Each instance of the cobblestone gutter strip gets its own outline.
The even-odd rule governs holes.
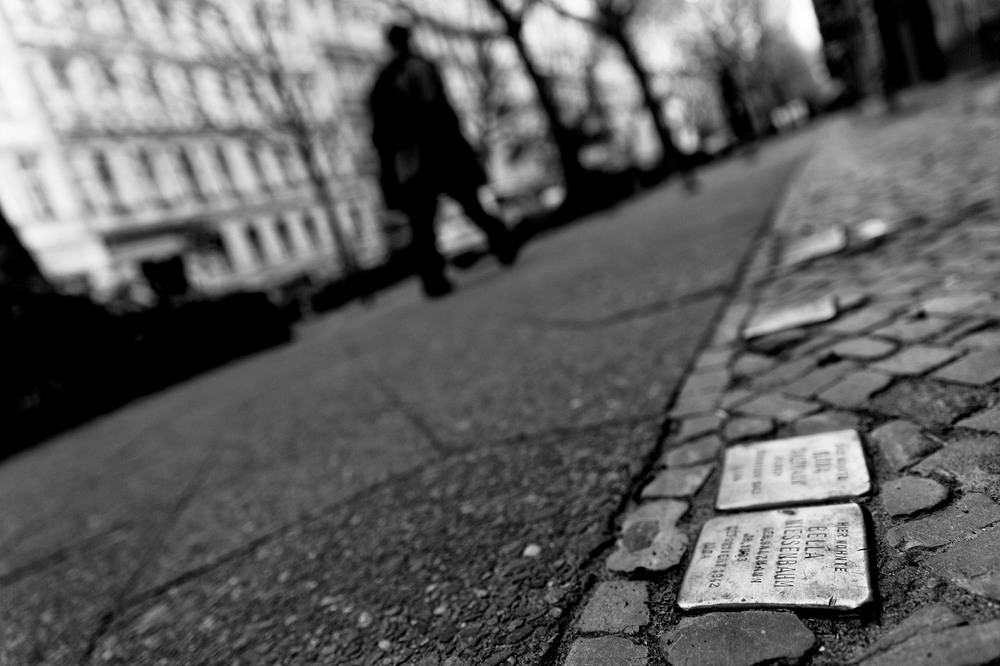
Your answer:
[[[822,148],[801,174],[750,265],[743,284],[673,403],[664,453],[626,516],[603,577],[579,615],[564,664],[888,664],[988,664],[1000,659],[1000,495],[1000,101],[990,91],[1000,88],[995,79],[960,83],[922,93],[921,108],[902,117],[845,119],[831,124]],[[864,440],[875,491],[859,500],[869,516],[875,602],[850,615],[748,609],[696,615],[677,610],[677,590],[701,526],[714,515],[721,455],[731,444],[845,429],[856,428]],[[771,333],[747,338],[749,328]]]

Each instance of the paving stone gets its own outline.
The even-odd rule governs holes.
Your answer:
[[[743,353],[737,360],[733,366],[733,374],[737,376],[751,377],[769,370],[777,363],[770,357],[752,353]]]
[[[689,497],[697,492],[705,482],[714,467],[714,464],[705,464],[687,467],[668,468],[658,473],[649,484],[647,484],[640,494],[643,499],[667,498],[684,498]]]
[[[852,248],[857,249],[866,248],[878,243],[897,230],[896,226],[884,220],[877,218],[873,218],[851,225],[848,229],[849,237]]]
[[[699,616],[682,618],[677,626],[661,636],[660,647],[671,666],[754,666],[758,664],[796,662],[807,654],[815,644],[814,634],[792,613],[765,611],[746,611],[742,612],[715,612]]]
[[[860,421],[856,415],[844,412],[822,412],[807,417],[796,422],[793,426],[794,434],[801,436],[850,429],[857,429]]]
[[[831,352],[843,358],[866,360],[880,359],[894,352],[898,346],[894,343],[876,338],[864,337],[847,340],[831,347]]]
[[[1000,330],[995,330],[981,331],[962,339],[956,343],[958,346],[970,348],[982,348],[987,349],[1000,350]]]
[[[883,486],[880,494],[886,511],[892,517],[906,516],[935,507],[947,499],[950,492],[946,487],[931,479],[908,476],[887,481]]]
[[[971,429],[996,432],[1000,432],[1000,405],[971,417],[958,422],[958,426]]]
[[[876,330],[875,334],[884,337],[894,338],[907,343],[916,342],[933,337],[947,330],[952,324],[952,320],[935,317],[908,317],[900,319],[888,326]]]
[[[621,537],[616,545],[616,550],[608,559],[607,566],[611,571],[630,572],[640,569],[655,571],[665,571],[677,565],[681,560],[688,546],[688,538],[677,526],[677,521],[688,511],[688,503],[678,500],[663,500],[642,504],[626,518],[623,524]]]
[[[598,638],[580,638],[573,641],[563,666],[645,666],[648,662],[648,649],[644,646],[637,645],[626,638],[610,636]]]
[[[859,663],[863,666],[978,666],[994,663],[1000,656],[1000,620],[975,625],[954,627],[931,633],[919,633],[889,651],[871,657]]]
[[[724,431],[724,435],[727,441],[733,442],[752,437],[764,436],[773,432],[775,427],[772,419],[763,417],[737,417],[730,420],[726,425]]]
[[[583,633],[614,633],[635,634],[642,627],[649,623],[648,595],[647,584],[643,582],[614,581],[600,583],[583,611],[577,627]]]
[[[681,392],[682,395],[700,395],[709,394],[716,395],[722,392],[730,380],[730,373],[724,369],[716,369],[708,371],[695,373],[688,376],[683,385]]]
[[[832,296],[825,296],[813,301],[783,308],[779,310],[762,312],[755,316],[743,330],[743,339],[748,340],[773,333],[828,321],[836,316],[837,312],[835,300]]]
[[[893,315],[892,311],[884,308],[869,306],[857,312],[838,318],[826,326],[827,330],[843,333],[851,334],[865,332],[885,323],[890,320]]]
[[[722,423],[722,417],[714,415],[706,415],[697,417],[684,419],[681,424],[681,427],[674,439],[678,442],[683,442],[704,435],[712,433],[718,430]]]
[[[1000,490],[1000,437],[992,435],[965,435],[947,442],[945,446],[913,467],[913,472],[924,475],[938,475],[957,481],[961,489],[968,491],[989,491]]]
[[[874,397],[871,402],[871,407],[883,413],[902,417],[926,425],[949,425],[960,416],[971,413],[975,410],[984,407],[990,399],[990,392],[984,389],[929,380],[925,379],[919,380],[906,380],[898,381],[887,390]]]
[[[784,249],[781,256],[780,265],[784,267],[792,266],[840,252],[847,247],[848,237],[844,228],[838,226],[827,228],[805,237],[791,240]]]
[[[972,352],[962,359],[943,368],[934,373],[935,377],[943,380],[966,384],[977,385],[989,384],[1000,379],[1000,351],[984,350]]]
[[[918,609],[901,622],[884,633],[861,653],[860,658],[868,657],[887,650],[919,634],[930,633],[965,624],[965,620],[945,605],[940,603]]]
[[[996,557],[1000,549],[1000,531],[993,529],[981,533],[970,539],[957,542],[946,551],[931,554],[924,559],[924,563],[938,576],[947,579],[976,594],[1000,600],[1000,560]]]
[[[917,375],[925,373],[946,363],[961,355],[961,350],[938,348],[918,345],[904,349],[898,354],[890,358],[874,364],[873,368],[894,374],[909,375]]]
[[[924,518],[915,520],[889,529],[886,536],[889,543],[900,550],[910,550],[914,548],[933,548],[945,545],[958,539],[967,537],[970,533],[1000,521],[1000,507],[987,496],[979,493],[971,493],[955,500],[948,506]]]
[[[909,421],[903,420],[894,420],[875,429],[869,435],[869,439],[877,445],[892,467],[898,471],[903,469],[932,453],[941,447],[940,441],[925,434],[920,426]]]
[[[699,370],[706,370],[722,368],[727,365],[733,354],[733,349],[730,347],[721,347],[723,348],[711,349],[702,352],[697,359],[695,367]]]
[[[662,466],[674,468],[690,466],[715,460],[723,445],[722,441],[718,436],[710,435],[675,448],[670,449],[665,452],[659,461]]]
[[[844,313],[861,307],[869,302],[872,297],[867,292],[855,290],[838,290],[836,294],[836,300],[839,312]]]
[[[820,406],[815,403],[803,401],[796,398],[787,397],[772,393],[763,395],[739,406],[737,409],[740,413],[764,417],[771,417],[784,422],[794,421],[809,414],[820,410]]]
[[[986,317],[973,317],[964,319],[946,333],[936,339],[936,344],[943,346],[955,346],[958,342],[981,332],[992,324],[992,320]],[[966,345],[956,345],[964,348]]]
[[[813,356],[818,358],[827,355],[827,348],[840,341],[842,338],[833,336],[819,335],[814,335],[812,339],[793,350],[792,357],[806,357]]]
[[[770,356],[774,356],[780,353],[784,350],[795,346],[809,337],[809,333],[802,329],[792,329],[755,338],[747,343],[747,348],[754,352]]]
[[[820,367],[796,381],[781,388],[783,393],[797,397],[808,398],[814,397],[859,368],[856,364],[848,361],[844,361]]]
[[[754,394],[753,392],[746,389],[734,389],[726,392],[721,400],[720,405],[724,410],[731,410],[735,407],[753,398]]]
[[[671,418],[676,419],[707,415],[714,411],[718,405],[720,398],[718,395],[704,395],[690,397],[684,396],[680,396],[670,410],[668,414]]]
[[[979,307],[991,301],[991,297],[986,294],[953,294],[930,299],[920,303],[920,308],[927,313],[938,314],[949,314],[973,312]]]
[[[835,406],[851,409],[865,407],[872,395],[882,390],[892,381],[891,377],[883,374],[867,371],[858,371],[849,375],[836,384],[819,394],[817,399]]]
[[[804,375],[816,367],[816,359],[809,357],[804,357],[780,364],[765,374],[757,378],[754,382],[754,386],[766,386],[783,385]]]
[[[735,341],[740,337],[743,323],[751,311],[751,304],[747,301],[736,301],[728,308],[717,326],[713,337],[712,344],[718,346],[725,345]]]

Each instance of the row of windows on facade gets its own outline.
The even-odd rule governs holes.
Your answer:
[[[231,233],[220,235],[217,247],[224,264],[232,271],[249,270],[283,265],[290,260],[312,256],[317,252],[328,253],[333,249],[336,241],[325,224],[323,214],[305,212],[298,216],[289,217],[278,216],[274,219],[257,221],[230,227]],[[363,202],[354,200],[346,208],[343,218],[338,218],[338,224],[353,253],[363,255],[370,253],[372,243],[376,242],[375,230],[372,226],[373,218],[366,218],[362,210]]]
[[[38,88],[51,98],[52,106],[70,113],[72,118],[81,115],[105,116],[111,122],[119,122],[130,112],[139,119],[154,116],[188,119],[206,119],[224,123],[236,121],[258,123],[263,117],[274,119],[293,111],[304,113],[307,119],[330,119],[334,114],[336,97],[354,99],[364,95],[370,83],[370,68],[348,61],[309,73],[289,71],[279,78],[280,91],[265,73],[243,69],[227,70],[209,66],[185,66],[165,61],[145,62],[135,57],[123,57],[112,61],[79,55],[71,56],[61,53],[50,53],[34,60],[31,66]],[[285,100],[290,93],[295,103],[294,108]]]
[[[269,194],[283,188],[297,187],[308,182],[308,172],[290,145],[256,142],[201,144],[193,146],[157,147],[154,151],[143,147],[111,153],[98,149],[75,154],[72,165],[81,190],[83,206],[87,212],[127,213],[133,208],[168,207],[175,202],[194,200],[203,203],[221,196],[239,199],[252,194]],[[18,154],[18,165],[32,214],[37,218],[50,219],[55,216],[44,173],[37,153]],[[330,146],[316,147],[331,152]]]
[[[262,46],[257,29],[254,3],[237,0],[218,2],[187,2],[175,0],[2,0],[10,9],[14,25],[71,27],[76,31],[88,30],[103,34],[132,34],[159,40],[168,39],[173,45],[192,49],[204,44],[223,43],[236,35],[248,46]],[[326,0],[306,0],[305,3],[266,2],[268,31],[279,39],[301,34],[306,30],[314,31],[330,30],[344,17],[337,10],[337,3]]]

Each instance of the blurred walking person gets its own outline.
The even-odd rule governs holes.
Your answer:
[[[450,103],[442,80],[434,64],[412,51],[408,27],[394,25],[386,33],[393,55],[378,76],[370,97],[370,110],[373,121],[373,142],[380,161],[380,180],[386,207],[403,212],[407,216],[412,232],[411,249],[425,294],[433,299],[451,293],[452,286],[445,274],[445,262],[437,248],[434,224],[440,194],[445,194],[460,204],[469,218],[486,233],[491,251],[503,265],[510,265],[515,261],[518,247],[512,234],[501,221],[484,210],[477,196],[477,188],[486,183],[486,174],[470,144],[462,134],[458,118]]]

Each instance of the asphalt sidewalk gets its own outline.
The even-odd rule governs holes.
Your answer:
[[[984,664],[1000,661],[1000,402],[1000,76],[956,80],[909,94],[902,113],[847,116],[828,127],[822,144],[790,190],[768,236],[760,244],[737,293],[672,401],[668,438],[646,465],[630,508],[619,523],[620,538],[607,555],[605,571],[578,612],[563,663],[573,666],[616,664]],[[854,428],[862,437],[872,489],[857,500],[867,516],[872,600],[851,613],[745,609],[695,614],[678,611],[678,590],[703,525],[715,516],[723,453],[737,445]]]

